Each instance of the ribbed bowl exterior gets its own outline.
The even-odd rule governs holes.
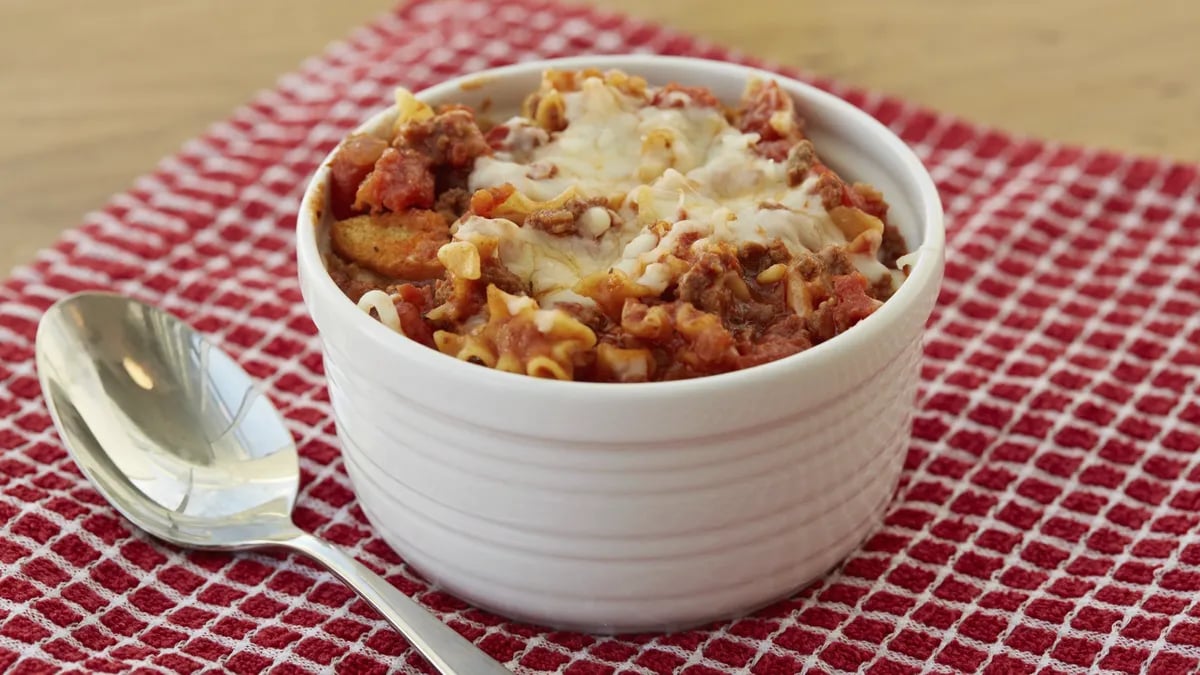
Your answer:
[[[825,407],[756,428],[739,428],[737,419],[728,419],[729,431],[706,438],[688,437],[655,443],[575,444],[495,431],[466,419],[431,415],[407,402],[422,396],[419,382],[406,382],[403,371],[381,384],[379,368],[343,352],[326,352],[327,373],[347,468],[364,511],[383,537],[418,570],[460,597],[503,614],[564,627],[617,631],[675,627],[742,611],[766,603],[820,575],[853,548],[875,524],[895,485],[907,437],[911,411],[895,402],[912,399],[918,343],[912,341],[871,382],[847,382],[844,396]]]
[[[841,337],[795,357],[734,374],[663,385],[604,385],[537,381],[455,361],[397,336],[359,313],[336,289],[322,268],[315,239],[321,234],[323,175],[318,173],[300,219],[300,285],[324,345],[326,373],[346,467],[364,512],[383,538],[424,575],[463,599],[507,616],[563,628],[616,632],[678,628],[741,613],[779,598],[822,574],[847,554],[877,525],[898,480],[907,443],[919,373],[920,338],[941,278],[940,205],[902,180],[891,178],[893,212],[916,223],[908,239],[922,242],[921,269],[883,309]],[[714,69],[745,82],[746,71],[700,61],[665,59],[674,66],[658,79],[712,81]],[[881,152],[852,135],[841,139],[851,172],[857,153]],[[819,116],[809,124],[829,134],[836,148],[840,121],[824,124]],[[784,82],[796,97],[823,96],[798,83]],[[528,75],[541,69],[529,65],[517,90],[529,91]],[[662,57],[637,57],[662,69]]]

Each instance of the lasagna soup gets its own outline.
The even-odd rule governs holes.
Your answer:
[[[609,382],[638,382],[690,378],[747,368],[799,352],[848,330],[883,304],[905,277],[896,267],[905,243],[888,221],[886,201],[868,185],[847,183],[821,161],[790,98],[773,81],[752,81],[735,107],[724,106],[707,88],[656,85],[617,71],[548,72],[514,118],[491,124],[467,106],[451,105],[433,109],[403,90],[397,91],[397,118],[386,134],[349,136],[331,161],[328,269],[336,283],[359,308],[408,338],[450,356],[488,367],[540,377]]]

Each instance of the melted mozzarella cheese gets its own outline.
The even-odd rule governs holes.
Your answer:
[[[611,228],[599,237],[556,236],[535,228],[521,227],[511,220],[500,218],[487,218],[471,215],[458,223],[454,233],[454,239],[473,243],[480,247],[490,240],[498,242],[497,254],[502,264],[521,279],[530,284],[533,296],[541,301],[553,294],[559,294],[558,300],[582,301],[582,296],[562,297],[562,292],[572,290],[581,278],[609,269],[611,262],[619,258],[625,243],[620,228]]]
[[[683,235],[695,235],[694,251],[714,242],[770,244],[780,240],[793,254],[847,242],[814,192],[816,176],[789,187],[785,164],[760,157],[754,149],[758,134],[744,134],[729,124],[720,110],[703,106],[654,107],[643,97],[631,97],[595,78],[587,78],[578,91],[564,94],[566,128],[542,139],[529,131],[528,122],[517,118],[505,124],[521,138],[506,151],[478,159],[468,182],[471,190],[509,184],[532,200],[549,201],[571,189],[580,197],[619,197],[618,222],[590,213],[580,220],[579,235],[556,236],[503,219],[487,219],[472,214],[455,226],[454,238],[473,242],[482,237],[499,240],[498,256],[505,266],[528,284],[543,307],[565,301],[593,304],[572,290],[579,280],[597,272],[619,270],[649,289],[661,293],[672,281],[670,268],[662,261],[676,250]],[[861,271],[872,280],[890,272],[870,256],[854,256]],[[555,171],[530,171],[532,164]]]

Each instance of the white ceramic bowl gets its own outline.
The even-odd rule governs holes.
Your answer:
[[[510,617],[565,628],[604,633],[677,628],[744,613],[786,595],[822,574],[844,557],[877,525],[894,490],[908,441],[916,388],[922,331],[934,303],[943,270],[943,219],[935,185],[913,153],[881,124],[842,100],[797,81],[737,65],[693,59],[637,55],[588,57],[519,64],[446,82],[417,94],[428,103],[492,101],[493,110],[515,109],[524,95],[537,87],[542,69],[615,68],[643,76],[653,84],[708,85],[723,100],[736,101],[750,76],[772,77],[794,97],[821,157],[846,177],[875,184],[891,204],[891,219],[920,254],[906,282],[878,311],[841,336],[794,356],[739,372],[666,383],[612,384],[547,381],[467,364],[403,338],[360,312],[330,280],[320,256],[328,220],[326,165],[317,171],[307,191],[298,220],[298,265],[304,300],[321,334],[330,393],[347,468],[363,509],[382,537],[422,574],[469,602]],[[360,130],[374,130],[392,122],[393,110],[374,116]]]

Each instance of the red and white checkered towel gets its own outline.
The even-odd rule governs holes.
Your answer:
[[[644,22],[530,1],[451,0],[413,3],[354,33],[170,158],[3,285],[0,298],[0,665],[18,672],[86,671],[417,672],[424,667],[396,634],[332,577],[295,558],[186,553],[134,532],[83,480],[61,447],[39,394],[31,350],[40,312],[71,290],[107,288],[165,307],[214,337],[271,390],[299,442],[304,486],[296,519],[301,526],[348,548],[517,673],[632,673],[951,672],[1182,672],[1200,669],[1200,180],[1195,167],[1017,139],[885,98],[818,81],[884,121],[918,151],[941,188],[950,226],[945,287],[930,325],[915,433],[901,486],[881,531],[811,589],[745,619],[679,634],[599,638],[509,623],[429,588],[370,531],[354,500],[336,447],[317,342],[296,286],[292,241],[295,209],[307,178],[327,151],[368,113],[386,105],[396,84],[417,89],[459,73],[520,60],[592,52],[656,52],[736,59],[728,52]]]

